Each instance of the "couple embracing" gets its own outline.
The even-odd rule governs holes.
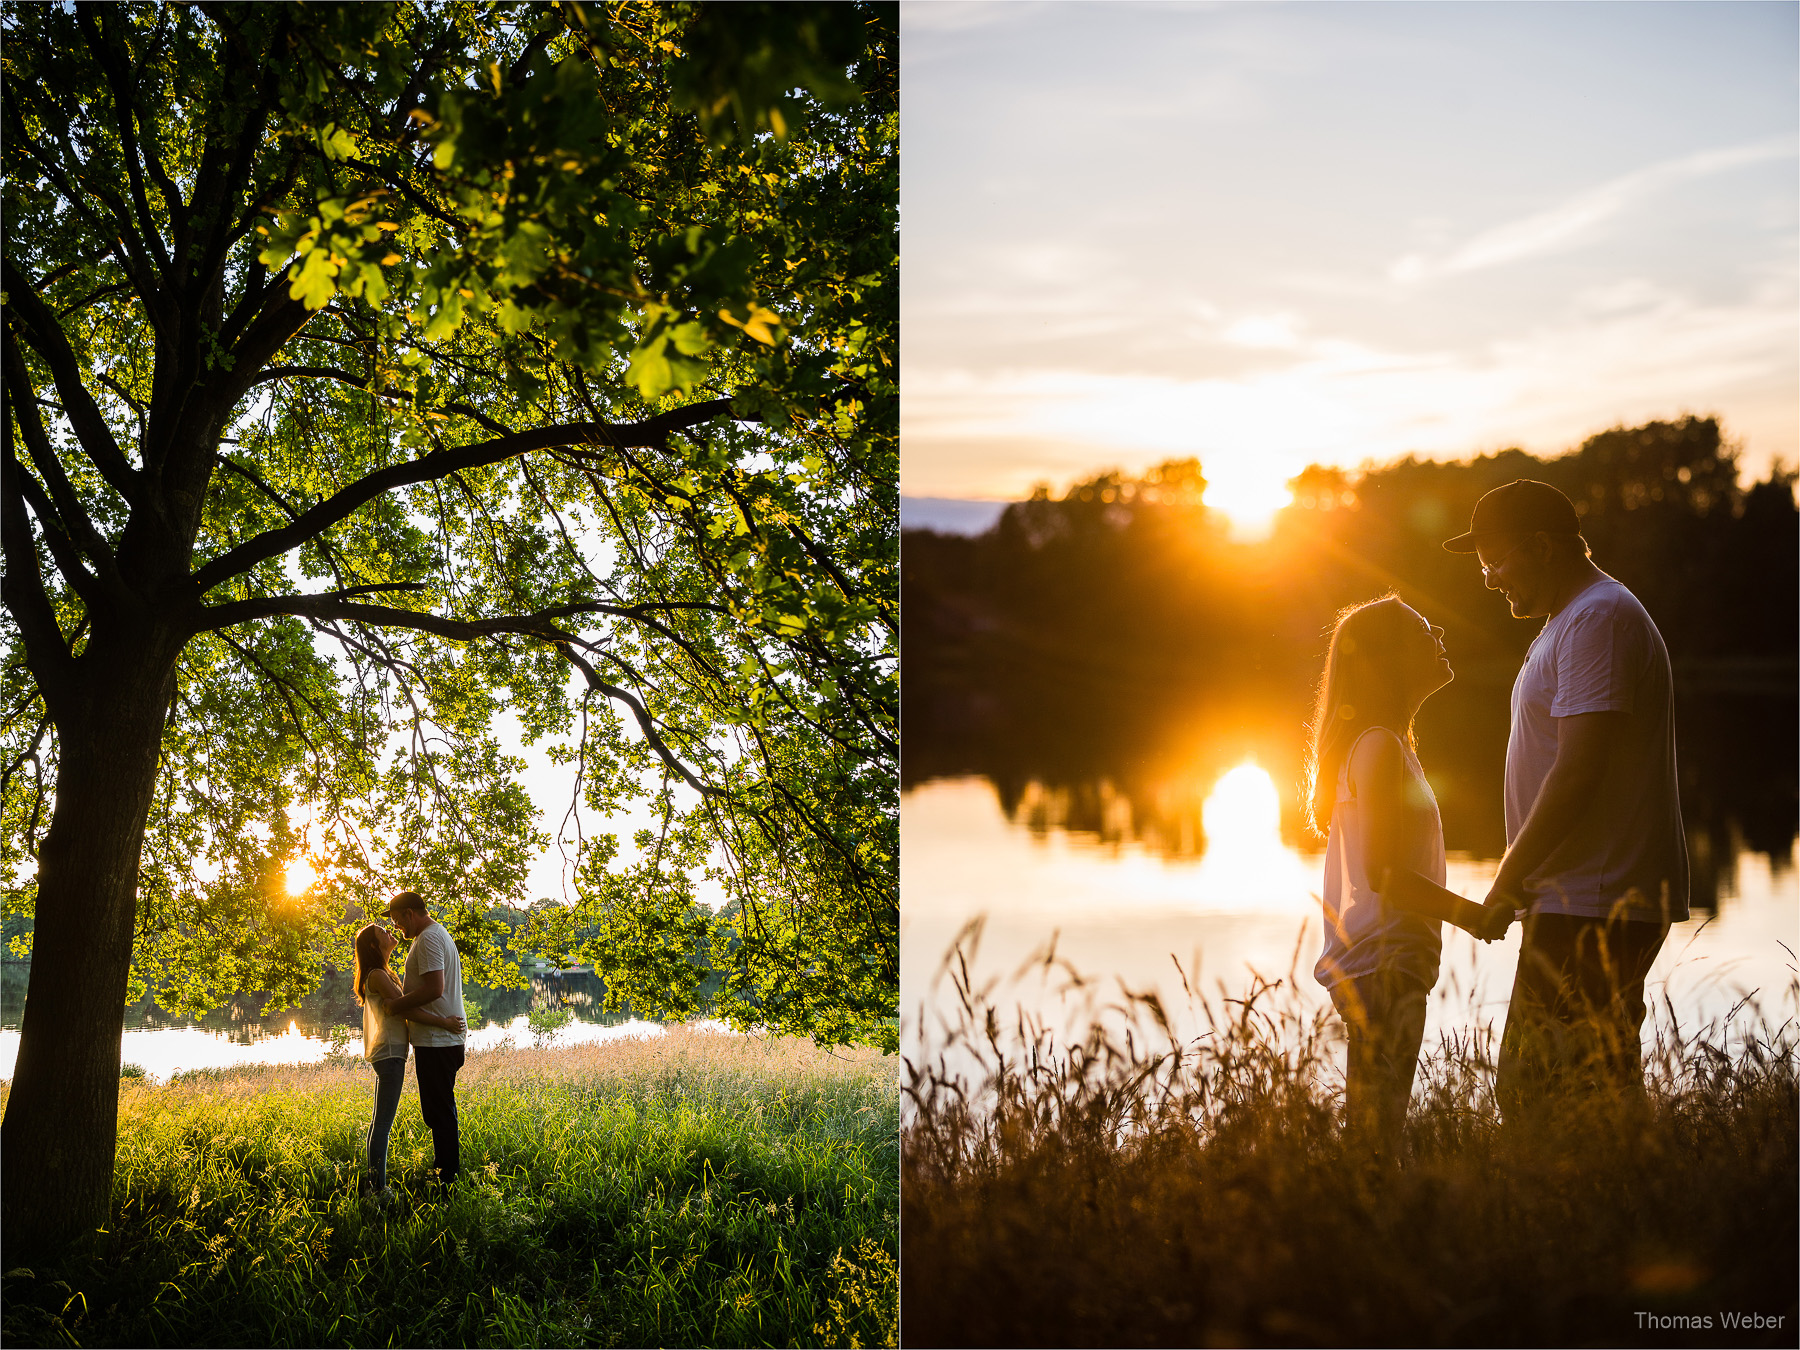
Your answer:
[[[1515,618],[1543,618],[1513,687],[1504,791],[1507,849],[1474,930],[1489,942],[1522,919],[1521,951],[1501,1047],[1497,1091],[1506,1116],[1527,1113],[1565,1089],[1583,1085],[1641,1091],[1644,982],[1671,924],[1688,916],[1688,867],[1676,782],[1672,678],[1666,649],[1646,610],[1624,586],[1594,565],[1569,499],[1551,485],[1519,479],[1480,498],[1468,532],[1444,543],[1451,552],[1475,555],[1488,588],[1502,592]],[[1324,884],[1325,942],[1315,975],[1329,991],[1348,1031],[1347,1117],[1380,1145],[1395,1145],[1404,1119],[1441,952],[1440,926],[1401,901],[1410,873],[1441,888],[1446,878],[1441,821],[1415,752],[1413,718],[1424,700],[1453,678],[1439,629],[1392,595],[1343,611],[1334,628],[1313,718],[1308,809],[1314,828],[1328,837]]]
[[[398,1108],[409,1045],[413,1055],[422,1116],[433,1137],[436,1182],[446,1186],[456,1180],[460,1161],[459,1126],[454,1093],[456,1075],[464,1061],[465,1022],[459,952],[447,930],[432,918],[422,897],[408,890],[395,896],[386,910],[387,917],[411,942],[400,983],[387,965],[400,940],[391,928],[370,922],[355,936],[356,995],[363,1012],[364,1053],[378,1076],[375,1109],[367,1137],[367,1188],[386,1198],[386,1169],[389,1135]]]

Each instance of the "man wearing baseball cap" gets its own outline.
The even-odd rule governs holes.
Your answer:
[[[1508,847],[1487,900],[1498,937],[1517,912],[1524,916],[1521,953],[1500,1054],[1498,1092],[1509,1114],[1544,1100],[1559,1086],[1587,1081],[1640,1090],[1644,981],[1672,923],[1687,918],[1689,873],[1676,779],[1672,674],[1666,648],[1648,613],[1627,588],[1593,564],[1571,500],[1551,484],[1521,479],[1489,491],[1476,505],[1469,531],[1443,544],[1451,552],[1476,554],[1487,587],[1502,592],[1515,618],[1544,618],[1513,686],[1504,796]]]
[[[430,916],[422,896],[407,890],[394,896],[385,912],[412,942],[405,963],[403,996],[389,1004],[389,1012],[398,1016],[416,1007],[452,1020],[465,1018],[459,953],[448,931]],[[464,1061],[464,1034],[408,1020],[406,1026],[413,1050],[421,1113],[433,1137],[436,1179],[445,1186],[454,1181],[460,1169],[459,1122],[454,1093],[456,1076]]]

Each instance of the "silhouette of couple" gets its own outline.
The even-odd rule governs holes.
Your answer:
[[[1688,916],[1688,865],[1677,791],[1671,668],[1665,646],[1646,610],[1624,586],[1593,564],[1573,503],[1551,484],[1519,479],[1480,498],[1469,531],[1443,544],[1451,552],[1475,555],[1488,588],[1502,593],[1516,619],[1544,619],[1513,685],[1504,793],[1507,848],[1473,931],[1492,942],[1522,919],[1523,943],[1501,1046],[1497,1092],[1509,1120],[1579,1086],[1641,1091],[1645,978],[1672,924]],[[1391,594],[1343,611],[1333,631],[1311,726],[1308,811],[1314,830],[1328,836],[1324,883],[1325,941],[1315,976],[1329,991],[1348,1032],[1347,1119],[1382,1146],[1396,1143],[1409,1098],[1441,950],[1440,924],[1405,901],[1408,885],[1446,882],[1443,838],[1436,802],[1416,755],[1413,720],[1423,701],[1453,678],[1439,629]]]

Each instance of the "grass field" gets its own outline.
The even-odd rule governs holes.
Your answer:
[[[1153,1003],[1124,1006],[1082,1046],[1058,1047],[1022,1022],[1018,1034],[965,988],[965,1020],[929,1064],[907,1064],[903,1154],[903,1333],[906,1345],[1795,1345],[1799,1275],[1795,1026],[1743,1010],[1731,1025],[1685,1035],[1664,1013],[1643,1099],[1584,1095],[1530,1121],[1501,1121],[1492,1101],[1492,1036],[1457,1039],[1428,1053],[1401,1156],[1374,1160],[1340,1129],[1341,1075],[1333,1068],[1336,1022],[1298,1012],[1289,987],[1277,985],[1211,1015],[1211,1034],[1177,1051]]]
[[[674,1027],[663,1038],[472,1054],[457,1083],[465,1177],[440,1200],[427,1197],[422,1178],[432,1156],[410,1069],[389,1152],[398,1202],[385,1209],[356,1191],[375,1078],[361,1061],[196,1073],[163,1085],[124,1079],[112,1224],[55,1268],[5,1273],[4,1340],[9,1345],[229,1346],[326,1345],[894,1345],[896,1332],[897,1103],[895,1058]]]

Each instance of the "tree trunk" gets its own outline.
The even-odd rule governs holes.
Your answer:
[[[115,1161],[121,1033],[133,940],[139,861],[180,642],[167,640],[105,641],[97,626],[76,678],[82,688],[57,703],[69,710],[58,726],[58,770],[53,818],[40,850],[31,970],[17,1062],[0,1135],[0,1235],[7,1269],[48,1256],[77,1234],[106,1223]]]

